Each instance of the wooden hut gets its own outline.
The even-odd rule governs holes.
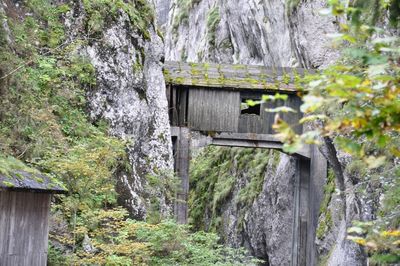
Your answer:
[[[33,265],[37,266],[46,265],[47,260],[48,238],[48,227],[51,195],[55,193],[64,193],[65,189],[58,181],[33,169],[29,168],[13,158],[8,158],[0,157],[0,265],[5,266],[23,266]],[[4,167],[5,162],[9,164],[11,160],[11,167]]]

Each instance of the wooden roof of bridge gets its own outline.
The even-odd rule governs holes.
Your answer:
[[[164,63],[164,75],[167,84],[201,87],[221,88],[239,90],[247,89],[262,90],[277,91],[296,92],[296,84],[303,75],[314,71],[300,68],[270,67],[251,65],[235,65],[208,63],[188,63],[168,61]]]

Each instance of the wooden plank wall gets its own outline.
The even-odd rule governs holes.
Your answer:
[[[297,133],[302,133],[302,126],[297,124],[303,115],[300,111],[301,99],[293,94],[289,94],[288,101],[268,102],[261,105],[261,112],[259,116],[252,114],[240,114],[240,108],[241,98],[248,99],[260,99],[265,92],[257,91],[237,91],[205,88],[187,87],[178,86],[168,88],[167,93],[169,101],[170,119],[171,126],[188,127],[193,130],[244,133],[271,134],[275,133],[272,128],[275,117],[275,113],[265,112],[265,108],[275,108],[281,106],[287,106],[299,111],[296,113],[281,113],[280,115],[285,121],[294,126]]]
[[[244,114],[239,116],[239,120],[238,133],[255,133],[260,134],[264,131],[262,127],[263,121],[261,117],[261,116],[256,115],[252,114]]]
[[[188,119],[188,125],[192,130],[209,131],[214,131],[237,132],[238,128],[240,109],[240,92],[224,90],[201,89],[195,88],[191,88],[189,92]]]
[[[298,121],[302,118],[303,115],[300,111],[301,100],[296,95],[290,94],[287,101],[268,102],[261,104],[261,111],[259,116],[252,114],[240,114],[239,120],[238,133],[248,133],[269,134],[273,134],[275,133],[272,127],[275,117],[276,113],[266,112],[265,109],[270,109],[282,106],[287,106],[292,108],[298,112],[296,113],[280,113],[281,118],[287,122],[291,125],[293,125],[297,133],[302,133],[302,126],[298,125]],[[264,93],[259,92],[243,93],[242,91],[241,98],[250,99],[261,99],[261,97]]]
[[[48,238],[48,221],[51,195],[43,193],[17,192],[0,191],[0,265],[5,266],[28,266],[33,265],[37,266],[46,265],[47,258]]]
[[[170,125],[175,126],[187,126],[187,113],[188,99],[188,95],[189,89],[185,87],[180,86],[176,87],[173,87],[169,85],[166,91],[169,109],[169,115]]]

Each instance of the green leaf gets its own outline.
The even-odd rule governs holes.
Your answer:
[[[315,111],[323,105],[325,101],[324,98],[317,96],[311,95],[307,95],[303,97],[303,99],[304,103],[302,104],[300,108],[301,112],[306,113],[310,113]]]
[[[317,120],[326,120],[329,118],[325,115],[323,114],[319,114],[317,115],[308,115],[304,117],[301,119],[300,119],[299,123],[302,124],[310,122]]]

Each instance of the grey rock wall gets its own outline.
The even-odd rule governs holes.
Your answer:
[[[275,172],[270,168],[266,169],[263,189],[245,216],[244,231],[239,235],[242,237],[243,245],[247,248],[257,257],[267,259],[269,265],[290,265],[291,255],[293,216],[292,218],[294,199],[293,195],[294,189],[296,164],[294,158],[281,153],[279,163]]]
[[[118,178],[117,191],[120,196],[119,201],[128,208],[132,216],[138,219],[145,219],[150,196],[158,197],[160,204],[161,215],[166,216],[171,213],[171,209],[163,194],[149,195],[145,188],[147,175],[156,175],[162,178],[164,173],[173,171],[173,159],[165,89],[165,83],[162,72],[162,65],[160,61],[163,56],[164,48],[162,40],[156,33],[154,26],[150,25],[148,31],[151,38],[145,39],[129,20],[129,16],[120,10],[114,22],[106,24],[102,32],[102,37],[79,48],[79,53],[86,56],[92,63],[96,71],[97,86],[87,93],[90,115],[93,120],[104,119],[110,124],[110,133],[129,141],[127,147],[129,158],[133,171],[129,173],[121,172]],[[85,14],[82,6],[78,3],[70,17],[65,23],[69,26],[71,39],[79,36]]]
[[[157,25],[164,31],[168,21],[169,16],[171,0],[152,0],[157,16]]]
[[[327,65],[338,56],[333,50],[329,49],[329,40],[325,33],[333,33],[336,29],[336,22],[330,18],[320,16],[318,12],[324,5],[322,0],[310,1],[299,4],[297,8],[290,9],[284,0],[233,0],[221,1],[217,0],[187,1],[192,3],[188,8],[179,1],[172,1],[166,37],[166,60],[207,61],[233,63],[270,65],[275,66],[293,66],[322,67]],[[212,10],[217,10],[219,17],[219,23],[214,28],[207,25]],[[209,43],[212,35],[216,38],[214,43]]]

